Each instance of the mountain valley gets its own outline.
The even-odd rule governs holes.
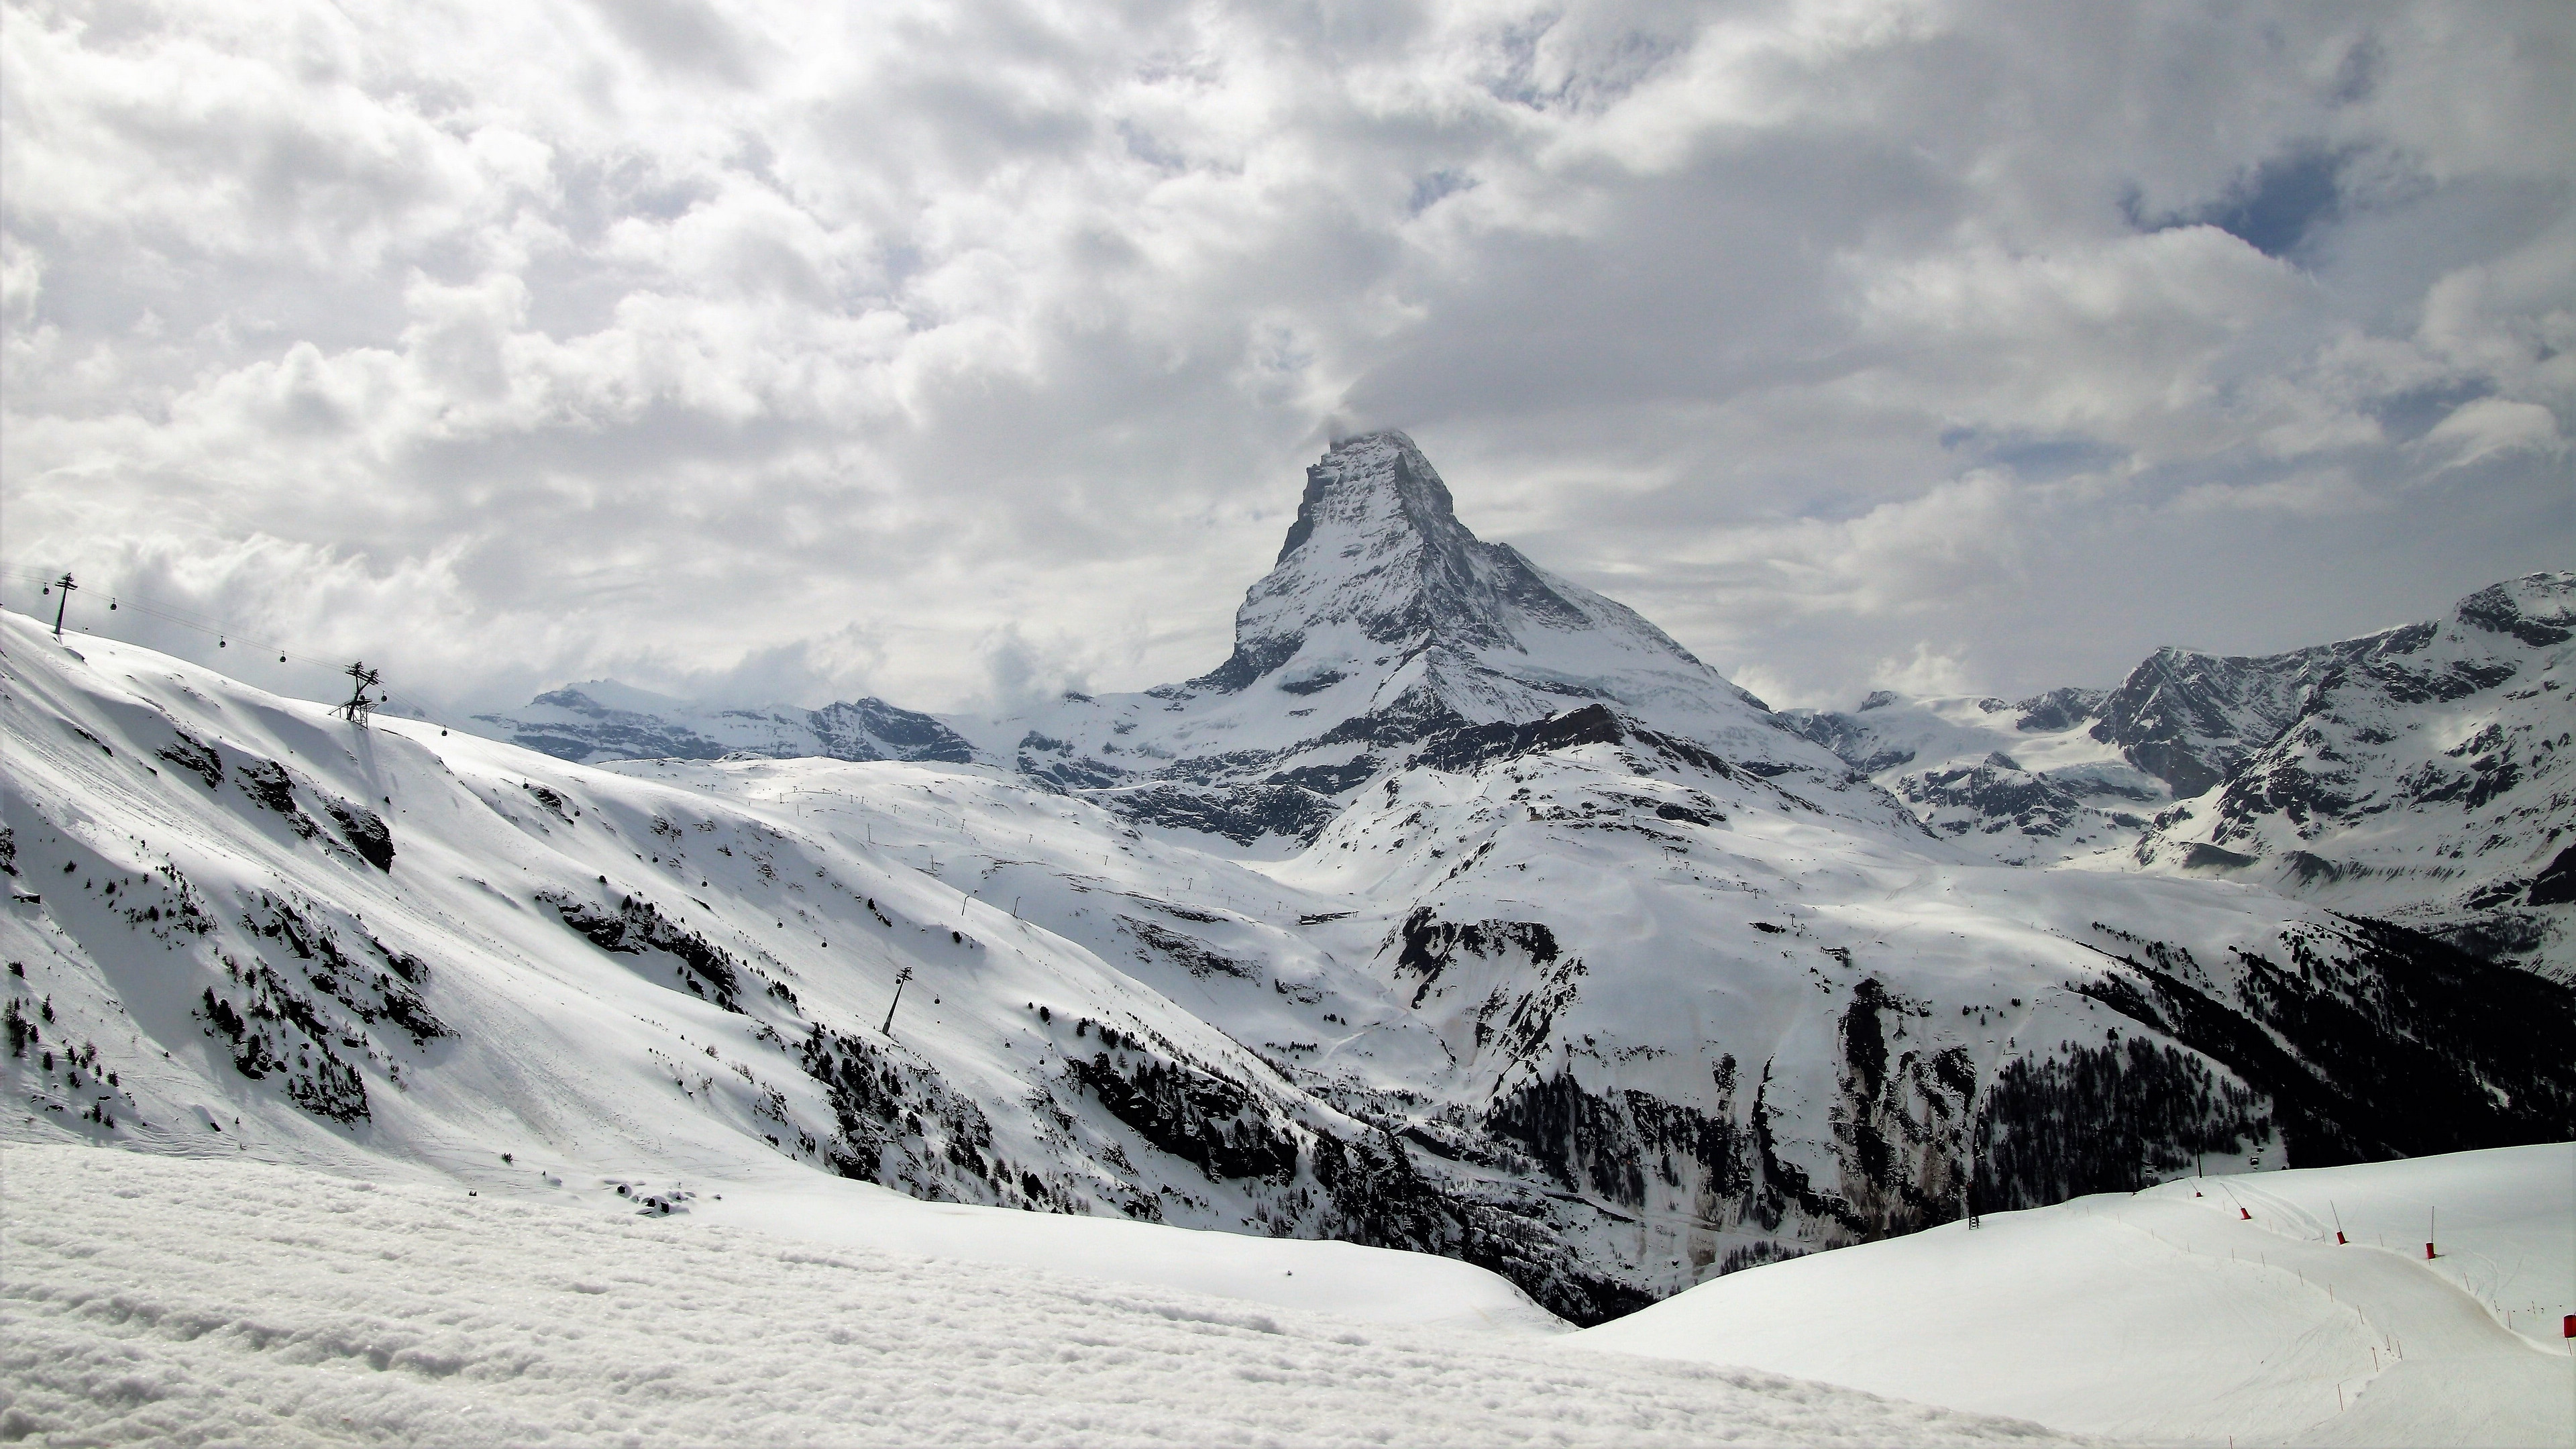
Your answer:
[[[445,1174],[534,1194],[606,1191],[667,1214],[724,1181],[793,1166],[945,1201],[1418,1250],[1487,1267],[1566,1320],[1605,1322],[1737,1267],[2173,1177],[2504,1146],[2576,1136],[2565,877],[2570,575],[2538,575],[2474,595],[2451,620],[2260,661],[2160,652],[2114,691],[2059,690],[2020,702],[1875,697],[1850,714],[1771,711],[1633,612],[1471,534],[1411,440],[1389,432],[1339,442],[1314,468],[1276,568],[1247,593],[1230,658],[1193,680],[1000,718],[928,716],[869,699],[822,709],[704,710],[598,682],[549,693],[478,737],[407,719],[362,726],[144,649],[5,621],[6,865],[13,1136]]]

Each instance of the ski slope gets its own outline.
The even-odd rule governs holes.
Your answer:
[[[1497,1270],[1558,1316],[1596,1324],[1791,1243],[1841,1244],[1950,1218],[1973,1154],[1995,1207],[2306,1152],[2375,1156],[2562,1135],[2564,998],[2519,975],[2409,960],[2360,926],[2229,884],[1984,865],[1925,835],[1881,832],[1800,773],[1761,774],[1592,710],[1539,730],[1455,734],[1362,793],[1294,859],[1235,860],[986,765],[812,760],[637,761],[596,769],[398,719],[368,729],[152,652],[94,639],[67,646],[13,615],[0,620],[0,865],[16,871],[0,930],[12,1110],[0,1138],[232,1152],[366,1176],[421,1171],[478,1184],[508,1153],[576,1182],[664,1186],[849,1175],[926,1199],[1423,1250]],[[2314,1074],[2172,1021],[2198,1000],[2266,1019]],[[2109,1077],[2136,1083],[2109,1120],[2069,1093]],[[2301,1093],[2283,1118],[2261,1094]]]
[[[1784,1445],[2070,1443],[2033,1426],[1903,1403],[1747,1370],[1555,1351],[1547,1338],[1379,1324],[1029,1266],[926,1256],[917,1246],[820,1245],[694,1214],[642,1216],[412,1184],[371,1183],[225,1157],[182,1159],[68,1146],[10,1146],[2,1158],[6,1276],[0,1291],[0,1437],[33,1443],[484,1444],[1701,1445],[1718,1436]],[[1222,1235],[1086,1222],[1072,1227],[1207,1238],[1229,1253],[1276,1246]]]
[[[2526,1326],[2576,1297],[2576,1143],[2344,1167],[2177,1181],[2130,1196],[2107,1195],[1960,1224],[1741,1272],[1564,1341],[1568,1346],[1761,1368],[1974,1411],[2027,1417],[2063,1430],[2148,1442],[2393,1445],[2563,1445],[2576,1441],[2576,1363],[2559,1342],[2507,1329],[2501,1304]],[[2423,1262],[2419,1230],[2431,1203],[2458,1226],[2446,1258]],[[2350,1244],[2337,1246],[2331,1221],[2339,1212]]]

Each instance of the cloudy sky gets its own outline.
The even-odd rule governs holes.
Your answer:
[[[2490,580],[2576,561],[2576,6],[2539,4],[1442,3],[1438,0],[872,0],[854,5],[546,0],[8,4],[0,18],[0,264],[6,320],[0,510],[8,606],[33,610],[33,571],[76,570],[90,623],[294,688],[319,684],[100,598],[118,592],[324,656],[365,654],[414,698],[478,708],[591,676],[735,702],[877,694],[924,708],[988,707],[1054,687],[1139,688],[1218,663],[1241,590],[1271,562],[1310,460],[1337,429],[1405,427],[1443,470],[1470,528],[1623,600],[1775,703],[1845,703],[1871,685],[2006,692],[2113,680],[2157,644],[2262,652],[2422,618]]]

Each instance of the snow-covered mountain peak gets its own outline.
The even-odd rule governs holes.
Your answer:
[[[2548,571],[2498,583],[2467,596],[2455,608],[2455,618],[2464,625],[2491,633],[2509,635],[2532,648],[2561,644],[2576,634],[2576,571]]]
[[[1250,587],[1236,618],[1236,647],[1224,665],[1184,687],[1233,694],[1266,679],[1292,693],[1309,692],[1324,675],[1342,678],[1388,650],[1400,661],[1439,645],[1482,647],[1510,642],[1514,595],[1543,612],[1566,618],[1570,612],[1514,551],[1482,543],[1457,520],[1451,495],[1431,464],[1405,434],[1388,430],[1340,441],[1307,471],[1304,494],[1273,571]]]
[[[1592,709],[1769,773],[1796,771],[1838,789],[1847,770],[1634,611],[1538,568],[1510,546],[1481,541],[1458,519],[1450,493],[1431,463],[1402,432],[1379,432],[1337,442],[1307,473],[1300,509],[1273,569],[1246,592],[1230,657],[1207,675],[1125,696],[1070,697],[1007,718],[950,721],[983,755],[1062,788],[1105,791],[1101,800],[1132,819],[1217,835],[1247,846],[1266,838],[1306,841],[1365,784],[1430,742],[1458,731],[1518,728]],[[1892,801],[1870,799],[1867,810],[1896,819]]]
[[[1173,700],[1252,693],[1326,697],[1295,717],[1345,721],[1376,714],[1446,723],[1524,723],[1592,701],[1608,702],[1661,728],[1698,737],[1754,726],[1751,737],[1774,736],[1761,706],[1635,612],[1536,567],[1509,545],[1481,541],[1457,517],[1452,496],[1434,467],[1405,433],[1385,431],[1342,440],[1308,469],[1302,502],[1273,571],[1251,587],[1237,615],[1235,651],[1218,670],[1154,693]]]

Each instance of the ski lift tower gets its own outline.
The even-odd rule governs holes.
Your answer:
[[[57,617],[53,631],[57,643],[61,641],[65,611],[70,593],[78,588],[72,574],[66,571],[60,578],[48,586],[48,591],[57,594]]]
[[[360,660],[343,671],[353,678],[353,695],[336,712],[361,728],[366,727],[373,703],[367,692],[379,684],[379,672],[367,668]]]

